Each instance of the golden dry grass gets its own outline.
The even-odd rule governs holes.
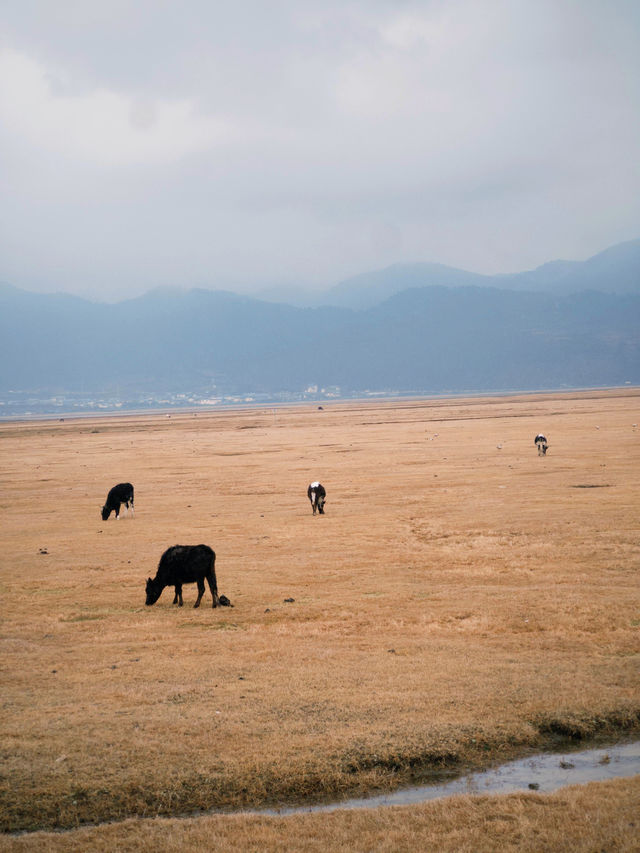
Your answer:
[[[638,512],[640,485],[639,391],[628,391],[469,400],[415,401],[286,409],[0,425],[3,478],[2,623],[2,828],[70,827],[80,822],[293,800],[386,787],[436,771],[492,761],[543,744],[553,732],[587,737],[637,726],[640,714],[638,630],[640,619]],[[199,611],[191,608],[196,588],[184,587],[185,608],[174,608],[168,589],[153,608],[144,607],[144,584],[167,546],[204,542],[217,550],[218,587],[236,606],[212,610],[208,590]],[[99,512],[109,487],[124,479],[135,483],[136,517],[101,522]],[[305,495],[308,481],[318,478],[328,487],[327,514],[314,519]],[[551,441],[548,457],[537,457],[532,438],[542,429]]]

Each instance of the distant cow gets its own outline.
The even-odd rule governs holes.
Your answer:
[[[534,445],[537,446],[538,451],[538,455],[543,456],[546,454],[548,447],[548,443],[546,437],[542,434],[537,434],[534,440]]]
[[[173,603],[183,607],[182,590],[182,585],[186,583],[197,583],[198,596],[193,608],[198,608],[205,590],[204,580],[207,580],[213,599],[213,608],[217,607],[221,602],[218,594],[215,570],[215,552],[208,546],[201,544],[193,546],[186,546],[176,545],[167,549],[162,556],[159,563],[155,578],[148,578],[146,586],[146,605],[152,605],[157,601],[165,587],[174,585],[175,591]]]
[[[308,487],[307,494],[312,506],[313,513],[315,516],[317,510],[320,514],[324,514],[324,506],[326,498],[326,492],[323,486],[318,482],[313,482]]]
[[[119,517],[120,507],[123,502],[127,510],[131,507],[131,513],[134,514],[134,488],[131,483],[121,483],[114,486],[109,492],[105,504],[102,509],[102,520],[106,521],[113,510],[117,520]]]

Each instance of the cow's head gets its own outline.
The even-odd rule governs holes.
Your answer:
[[[101,512],[101,516],[103,521],[109,520],[108,519],[111,512],[111,508],[110,508],[105,504],[102,509]]]
[[[162,587],[151,578],[148,577],[146,585],[146,598],[145,605],[153,605],[158,599],[162,591]]]

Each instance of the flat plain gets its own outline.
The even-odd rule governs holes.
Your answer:
[[[0,423],[2,539],[2,828],[6,831],[64,828],[132,817],[185,815],[201,810],[249,808],[383,790],[480,766],[564,741],[636,734],[640,723],[640,538],[640,390],[631,389],[481,398],[326,404],[297,407]],[[183,588],[184,608],[173,607],[169,588],[153,607],[145,607],[145,582],[169,545],[201,543],[214,547],[219,590],[235,607],[212,609],[208,590],[196,611],[194,585]],[[123,480],[135,484],[135,515],[101,521],[100,510],[110,486]],[[326,515],[312,516],[306,486],[317,478],[327,489]],[[612,804],[639,800],[637,784],[620,782],[611,788]],[[532,440],[540,430],[549,437],[549,453],[539,458]],[[146,849],[143,840],[117,849]],[[29,844],[5,835],[5,845]]]

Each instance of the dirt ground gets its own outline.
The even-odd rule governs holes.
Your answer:
[[[493,398],[335,404],[305,407],[0,424],[2,539],[0,581],[5,606],[2,621],[2,827],[6,830],[69,827],[83,822],[287,802],[381,789],[526,752],[559,737],[615,736],[639,727],[640,390],[625,390]],[[153,607],[145,607],[145,584],[168,545],[208,543],[217,553],[218,586],[235,607],[212,609],[209,591],[195,611],[195,586],[183,587],[184,608],[173,607],[169,588]],[[102,521],[99,513],[109,488],[122,480],[135,484],[135,515]],[[317,478],[327,489],[326,515],[313,517],[306,495],[307,484]],[[549,437],[549,453],[539,458],[532,440],[540,430]]]

